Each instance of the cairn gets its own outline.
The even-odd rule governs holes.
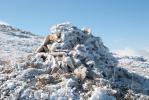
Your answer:
[[[93,36],[91,32],[91,29],[87,28],[82,29],[82,30],[68,23],[64,23],[66,24],[60,24],[53,27],[52,28],[51,32],[53,33],[49,35],[44,39],[44,40],[40,47],[36,50],[37,56],[39,53],[41,58],[42,56],[43,61],[46,62],[50,59],[48,59],[49,54],[54,60],[55,61],[51,61],[52,63],[50,67],[51,69],[51,74],[56,73],[62,74],[65,73],[73,73],[79,78],[82,80],[84,80],[87,75],[86,76],[87,72],[89,74],[88,70],[94,69],[96,61],[100,60],[104,55],[106,59],[106,57],[109,53],[108,54],[108,49],[104,46],[100,38],[98,37]],[[107,64],[109,63],[108,61]]]

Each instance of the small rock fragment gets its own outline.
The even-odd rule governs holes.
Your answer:
[[[46,85],[47,84],[53,83],[55,79],[54,78],[52,75],[47,74],[43,74],[36,77],[36,78],[38,81],[39,82],[42,84]]]
[[[75,69],[74,72],[74,73],[77,77],[78,78],[83,81],[86,77],[87,73],[87,68],[82,65],[80,67]]]

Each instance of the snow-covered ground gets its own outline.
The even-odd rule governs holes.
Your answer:
[[[117,59],[119,63],[118,62],[118,66],[119,66],[126,69],[130,72],[135,73],[144,77],[149,78],[149,60],[141,56],[123,56],[115,55],[115,56]]]
[[[60,38],[61,40],[51,42],[46,46],[50,46],[50,50],[45,52],[34,52],[39,47],[43,40],[43,38],[35,35],[29,32],[24,31],[5,25],[0,25],[0,99],[9,100],[15,100],[19,99],[24,100],[58,100],[78,99],[85,100],[83,99],[96,100],[119,100],[123,99],[128,100],[149,100],[149,61],[143,57],[121,56],[117,54],[109,52],[108,48],[104,45],[99,37],[94,37],[89,29],[84,29],[82,30],[68,23],[64,23],[52,27],[52,33],[61,33]],[[61,53],[65,54],[61,58]]]
[[[40,45],[43,38],[35,35],[29,32],[23,31],[19,29],[15,28],[14,28],[11,26],[4,25],[0,25],[0,63],[5,62],[14,62],[20,58],[22,58],[31,53]]]

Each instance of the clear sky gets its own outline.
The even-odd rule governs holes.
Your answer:
[[[51,31],[49,30],[52,25],[64,22],[68,22],[68,21],[76,25],[80,28],[84,27],[88,27],[92,28],[93,34],[97,36],[100,36],[105,44],[112,50],[116,50],[126,48],[130,48],[138,50],[149,48],[149,0],[0,0],[0,21],[3,21],[9,23],[9,24],[25,30],[27,30],[40,35],[46,35]]]

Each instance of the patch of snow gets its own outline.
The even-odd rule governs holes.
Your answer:
[[[104,88],[96,88],[94,92],[93,90],[93,93],[91,97],[90,96],[89,100],[116,100],[116,98],[115,97],[110,95],[111,94],[108,94],[107,90]]]

